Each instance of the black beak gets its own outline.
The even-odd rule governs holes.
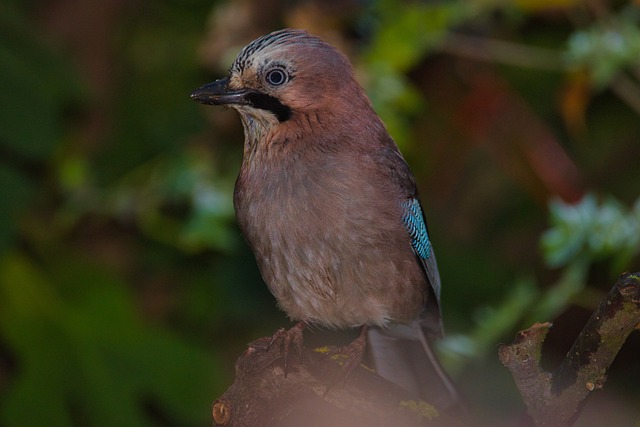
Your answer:
[[[223,78],[202,86],[197,89],[191,94],[191,98],[195,101],[203,104],[212,105],[240,104],[245,105],[250,103],[246,96],[250,92],[246,90],[229,90],[228,86],[229,82],[229,78]]]
[[[212,105],[247,105],[259,109],[269,111],[275,115],[279,122],[283,122],[287,120],[291,117],[292,111],[288,106],[281,103],[277,98],[253,89],[249,89],[229,90],[229,78],[223,78],[202,86],[194,91],[190,97],[195,101],[203,104]]]

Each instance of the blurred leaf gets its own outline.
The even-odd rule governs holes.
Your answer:
[[[447,31],[456,24],[469,17],[472,10],[470,2],[425,3],[378,1],[373,12],[380,21],[374,37],[364,56],[366,62],[372,64],[382,62],[391,70],[396,72],[407,71],[423,58],[425,53],[436,47],[439,40],[446,35]]]
[[[41,159],[50,155],[62,132],[61,123],[62,111],[70,99],[77,97],[79,90],[73,79],[73,73],[60,58],[54,55],[38,41],[26,19],[5,3],[0,9],[0,87],[0,91],[3,95],[0,99],[0,145],[24,158]]]
[[[18,221],[21,212],[27,205],[34,193],[34,183],[18,171],[10,166],[0,162],[0,254],[8,248],[14,234],[18,228]]]
[[[484,307],[476,317],[476,327],[468,335],[451,335],[444,338],[438,345],[443,357],[443,362],[449,371],[454,374],[461,371],[469,360],[481,360],[488,355],[498,341],[512,332],[521,322],[523,314],[534,302],[538,292],[535,282],[530,279],[524,279],[515,283],[504,300],[495,307]]]
[[[150,237],[165,244],[174,245],[187,252],[198,252],[206,249],[229,250],[238,244],[237,234],[232,227],[233,209],[231,184],[216,176],[213,160],[207,152],[197,149],[187,149],[176,156],[159,157],[142,165],[125,176],[106,194],[96,209],[101,212],[112,210],[112,214],[124,220],[134,219],[143,232]]]
[[[421,110],[422,104],[422,100],[416,91],[403,75],[398,74],[379,68],[379,72],[374,72],[375,78],[370,79],[368,86],[368,90],[377,113],[382,118],[389,133],[401,147],[406,144],[411,136],[410,133],[411,127],[408,122],[407,117],[415,116]],[[369,70],[373,70],[376,67],[372,65]]]
[[[575,5],[580,3],[580,0],[516,0],[515,2],[517,6],[530,12],[551,9],[568,8]]]
[[[410,119],[416,117],[422,105],[420,97],[416,90],[407,80],[406,73],[420,61],[446,34],[449,29],[471,14],[472,8],[469,3],[459,2],[428,4],[413,2],[402,3],[385,1],[374,2],[371,12],[373,21],[377,21],[377,28],[373,39],[361,58],[361,68],[367,72],[365,78],[367,90],[376,111],[381,117],[391,135],[401,147],[406,144],[410,136]]]
[[[215,379],[211,357],[165,332],[148,327],[137,318],[131,297],[122,285],[99,270],[73,262],[69,262],[70,269],[63,265],[45,272],[36,267],[25,257],[13,252],[0,260],[0,332],[20,362],[20,367],[9,389],[4,394],[0,418],[4,426],[47,425],[65,426],[76,425],[68,417],[79,418],[83,426],[140,426],[151,425],[143,403],[153,401],[171,419],[180,419],[196,424],[205,422],[208,403],[207,393],[212,390]],[[23,405],[36,406],[38,411],[28,410]],[[55,292],[61,286],[67,290]]]
[[[156,2],[156,7],[148,9],[150,15],[128,23],[130,34],[120,53],[122,64],[126,69],[114,98],[115,107],[113,133],[97,159],[95,171],[96,183],[109,184],[136,168],[167,151],[176,151],[186,142],[185,136],[194,133],[202,127],[202,117],[198,109],[198,105],[189,98],[190,92],[201,83],[197,68],[195,53],[199,42],[200,32],[199,21],[192,22],[196,17],[197,8],[191,5]]]
[[[581,292],[583,291],[586,285],[586,280],[589,264],[584,260],[576,260],[565,268],[560,279],[545,291],[541,299],[529,309],[524,325],[528,326],[536,322],[542,322],[554,319],[565,309],[571,304],[573,299]]]
[[[566,59],[570,67],[582,67],[589,70],[594,84],[601,88],[605,86],[620,72],[626,68],[636,67],[640,65],[640,13],[637,7],[632,5],[623,9],[619,14],[608,19],[604,22],[597,22],[587,29],[574,32],[568,40]]]
[[[44,162],[52,153],[62,134],[62,112],[69,102],[78,96],[79,89],[73,80],[74,74],[59,57],[54,54],[37,39],[32,27],[11,3],[0,3],[0,94],[0,179],[0,254],[6,248],[19,225],[18,219],[37,192],[36,177],[44,167]]]
[[[575,72],[569,74],[566,79],[565,84],[561,98],[561,109],[564,120],[569,131],[574,135],[584,135],[587,129],[587,124],[586,115],[588,106],[591,99],[591,89],[590,80],[586,72]]]
[[[628,210],[613,198],[608,198],[599,204],[594,195],[588,194],[578,203],[574,205],[555,200],[549,204],[551,228],[544,233],[541,240],[541,245],[546,262],[553,267],[560,267],[579,259],[596,260],[608,257],[614,257],[618,269],[624,268],[624,264],[634,255],[640,252],[640,221],[637,214],[638,201],[633,211]]]

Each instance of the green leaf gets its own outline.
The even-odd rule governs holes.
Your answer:
[[[35,191],[34,183],[14,168],[4,162],[0,162],[0,201],[0,241],[0,254],[8,248],[13,237],[18,228],[18,222],[21,212],[28,204]]]
[[[551,228],[544,233],[541,239],[541,245],[546,262],[553,267],[559,267],[579,259],[596,260],[609,257],[615,259],[618,264],[629,259],[635,254],[640,252],[640,224],[635,209],[632,211],[613,198],[608,198],[599,203],[594,195],[588,194],[579,202],[575,204],[569,204],[559,201],[552,201],[549,206]]]
[[[63,109],[69,101],[78,95],[78,86],[74,83],[73,74],[58,57],[50,52],[38,39],[26,19],[8,5],[3,5],[0,15],[0,91],[3,95],[0,99],[0,144],[22,157],[32,159],[43,159],[51,154],[62,133],[61,120]]]
[[[468,360],[473,359],[477,360],[486,356],[500,339],[510,333],[521,323],[523,314],[535,301],[538,291],[535,281],[531,279],[522,279],[515,283],[508,292],[504,300],[498,307],[485,307],[476,313],[476,327],[467,335],[453,335],[445,337],[438,346],[442,353],[445,366],[453,373],[458,372],[463,368]]]
[[[0,422],[7,427],[28,425],[139,426],[152,426],[145,404],[153,402],[168,419],[181,420],[178,424],[197,425],[206,422],[209,402],[217,377],[212,369],[216,364],[205,352],[165,331],[148,326],[138,318],[133,299],[124,286],[99,269],[81,263],[77,260],[61,261],[46,269],[36,267],[27,257],[13,252],[0,260],[0,337],[21,363],[0,405]]]
[[[638,25],[640,18],[636,7],[632,6],[621,10],[618,15],[612,16],[605,21],[598,21],[590,27],[583,30],[574,32],[568,40],[566,55],[566,61],[570,67],[586,68],[590,71],[592,80],[596,86],[601,88],[607,85],[618,73],[627,68],[632,68],[640,65],[640,29]]]

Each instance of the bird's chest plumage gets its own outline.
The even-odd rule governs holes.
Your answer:
[[[262,276],[281,306],[291,318],[337,327],[371,324],[381,325],[390,320],[404,321],[406,316],[416,317],[424,302],[424,278],[411,253],[410,242],[401,222],[401,212],[392,190],[382,177],[371,176],[367,167],[357,169],[342,155],[324,153],[303,158],[288,158],[286,162],[251,162],[245,159],[235,189],[234,200],[239,226],[256,256]]]

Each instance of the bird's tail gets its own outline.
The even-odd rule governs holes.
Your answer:
[[[460,399],[455,386],[440,364],[433,351],[429,341],[430,331],[424,327],[424,321],[418,320],[408,325],[395,324],[383,329],[379,328],[369,328],[368,335],[369,352],[376,371],[379,375],[409,391],[416,396],[442,410],[446,410],[460,406]]]

